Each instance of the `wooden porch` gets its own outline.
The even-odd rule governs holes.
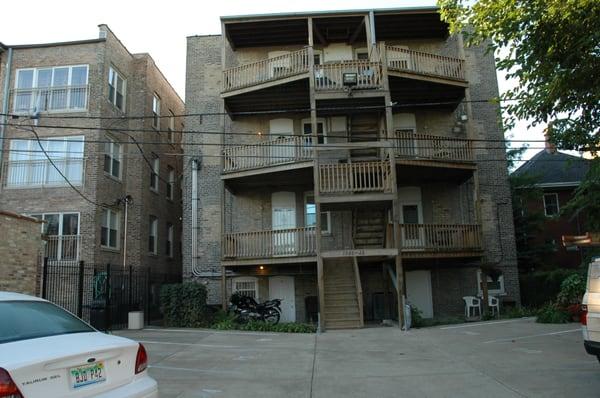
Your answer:
[[[403,258],[436,258],[459,257],[480,256],[483,249],[482,242],[481,227],[477,224],[399,224],[401,239],[401,254]],[[388,225],[388,230],[391,235],[392,225]]]
[[[394,132],[393,145],[397,164],[418,165],[416,164],[423,163],[429,166],[448,167],[475,168],[474,162],[475,160],[472,140],[466,139],[423,134],[416,134],[411,130],[397,130]]]

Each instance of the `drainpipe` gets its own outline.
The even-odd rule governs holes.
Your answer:
[[[375,28],[374,11],[372,10],[370,11],[369,12],[369,21],[371,37],[371,43],[373,47],[375,46],[377,41],[376,39]]]
[[[0,118],[1,123],[0,124],[0,175],[2,168],[3,163],[4,147],[4,142],[5,124],[8,120],[8,117],[6,115],[8,112],[9,94],[10,78],[12,61],[12,57],[13,49],[8,47],[8,52],[7,59],[5,77],[3,87],[3,97],[2,114]]]
[[[198,160],[194,159],[192,161],[191,186],[191,201],[192,199],[191,208],[191,270],[193,276],[199,276],[200,272],[197,268],[197,240],[198,208],[198,190],[197,181],[199,164]]]

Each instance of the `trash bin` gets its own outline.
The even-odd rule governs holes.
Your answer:
[[[144,312],[142,311],[132,311],[128,313],[128,329],[133,330],[138,330],[143,329],[144,325]]]

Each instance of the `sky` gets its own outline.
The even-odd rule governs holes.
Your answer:
[[[233,15],[349,9],[365,9],[365,2],[356,0],[305,0],[301,2],[262,0],[252,1],[242,0],[192,1],[173,0],[167,1],[145,0],[104,0],[100,2],[64,0],[31,0],[27,2],[7,1],[1,6],[0,42],[10,45],[68,41],[97,38],[99,24],[106,23],[132,53],[149,52],[158,66],[180,95],[184,98],[185,83],[186,37],[194,35],[220,34],[220,16]],[[435,6],[435,0],[369,0],[368,8],[390,8],[420,6]],[[543,125],[528,129],[525,121],[518,124],[509,135],[515,140],[543,140]],[[534,142],[522,158],[527,160],[542,148],[544,143]],[[504,75],[500,75],[498,80],[501,91],[511,87],[515,83],[504,80]]]

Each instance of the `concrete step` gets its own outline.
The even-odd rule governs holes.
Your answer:
[[[334,330],[337,329],[350,329],[359,328],[361,327],[360,322],[359,320],[327,320],[326,319],[325,324],[326,329]]]

